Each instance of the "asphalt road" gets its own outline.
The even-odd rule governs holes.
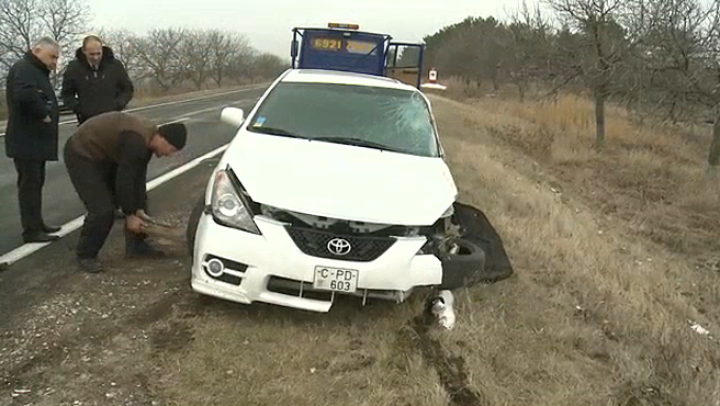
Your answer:
[[[189,137],[185,148],[175,156],[163,158],[153,157],[148,170],[148,181],[157,177],[229,142],[234,134],[233,128],[220,122],[219,117],[223,107],[232,106],[244,109],[246,113],[250,111],[266,87],[253,86],[236,91],[177,102],[162,103],[131,110],[132,113],[154,120],[159,124],[174,121],[184,121],[188,127]],[[46,180],[43,197],[43,212],[46,222],[53,225],[62,225],[84,214],[85,211],[71,184],[62,160],[62,148],[78,125],[73,123],[60,125],[59,161],[46,163]],[[21,231],[16,183],[16,173],[12,160],[6,157],[4,139],[0,136],[0,216],[0,256],[22,245]],[[62,116],[60,122],[73,120],[72,116]]]

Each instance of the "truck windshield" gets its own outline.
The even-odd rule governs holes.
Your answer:
[[[405,90],[363,86],[317,83],[280,83],[267,97],[248,126],[247,130],[261,133],[361,146],[421,156],[439,157],[439,147],[427,103],[417,92]]]

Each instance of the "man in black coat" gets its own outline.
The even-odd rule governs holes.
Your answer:
[[[51,38],[42,38],[19,60],[10,68],[6,81],[6,98],[9,115],[5,134],[6,155],[13,159],[18,176],[17,183],[24,242],[49,242],[59,238],[49,234],[59,231],[59,227],[48,226],[43,220],[42,211],[42,190],[45,179],[45,162],[58,160],[58,133],[59,109],[53,86],[49,79],[50,71],[56,68],[59,55],[59,45]]]
[[[82,47],[77,49],[75,59],[69,63],[64,75],[61,93],[61,97],[65,103],[77,116],[79,125],[94,116],[107,112],[123,110],[133,97],[134,87],[122,63],[114,57],[112,49],[104,45],[99,37],[91,35],[84,38]]]

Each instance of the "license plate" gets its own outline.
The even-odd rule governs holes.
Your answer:
[[[313,286],[315,289],[348,293],[352,293],[357,290],[358,272],[357,270],[350,270],[319,266],[315,266],[315,276]]]

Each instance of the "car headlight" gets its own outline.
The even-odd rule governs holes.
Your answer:
[[[261,234],[253,220],[247,204],[241,196],[233,182],[229,172],[225,170],[219,170],[216,175],[213,187],[211,204],[213,216],[218,223],[236,228],[248,232],[256,234]]]

